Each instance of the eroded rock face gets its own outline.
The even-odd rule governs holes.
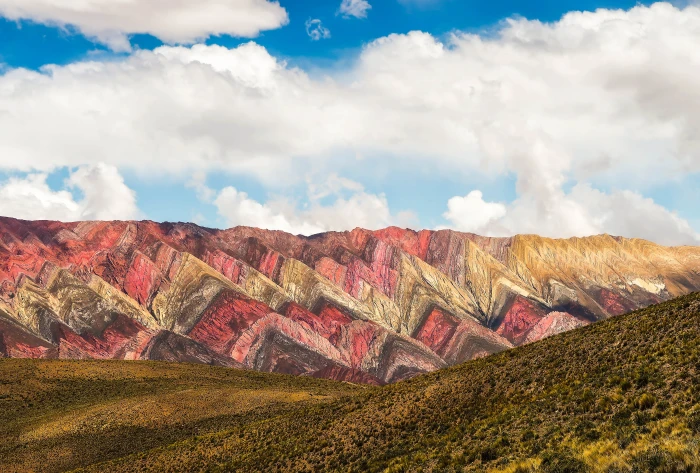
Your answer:
[[[577,319],[567,313],[557,312],[552,312],[543,318],[530,330],[525,339],[524,343],[530,343],[562,333],[583,326],[585,323]]]
[[[206,363],[372,384],[389,383],[534,341],[599,320],[700,289],[700,248],[665,248],[649,242],[604,236],[555,240],[531,236],[492,238],[450,231],[414,231],[395,228],[373,231],[332,232],[308,237],[244,227],[216,231],[191,224],[140,222],[29,222],[0,217],[0,357],[35,357],[149,359]]]

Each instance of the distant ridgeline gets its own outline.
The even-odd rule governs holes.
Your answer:
[[[700,290],[700,247],[667,248],[646,241],[603,236],[555,240],[532,236],[490,238],[450,231],[415,231],[393,228],[377,231],[332,232],[308,237],[244,227],[216,231],[194,225],[145,222],[32,222],[0,218],[0,355],[8,357],[187,361],[372,384],[391,383],[522,345],[600,320]]]

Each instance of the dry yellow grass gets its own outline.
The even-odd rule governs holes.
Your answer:
[[[140,362],[0,360],[0,469],[3,473],[18,472],[48,472],[63,471],[169,444],[184,439],[228,429],[240,424],[264,419],[287,413],[294,405],[324,403],[363,388],[308,378],[300,378],[196,365]]]

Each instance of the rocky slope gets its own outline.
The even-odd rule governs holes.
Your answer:
[[[0,356],[43,358],[101,358],[190,361],[375,384],[389,383],[517,346],[700,289],[700,247],[666,248],[649,242],[604,236],[558,240],[529,236],[490,238],[449,231],[415,231],[392,228],[374,232],[361,229],[304,237],[244,227],[216,231],[191,224],[158,224],[151,222],[29,222],[0,217]]]

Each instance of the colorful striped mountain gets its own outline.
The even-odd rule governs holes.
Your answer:
[[[525,235],[502,239],[444,230],[419,232],[396,228],[325,233],[308,237],[246,227],[217,230],[186,223],[122,222],[86,222],[68,223],[0,218],[0,356],[37,358],[159,360],[204,363],[373,384],[390,383],[521,345],[622,313],[700,290],[700,247],[662,247],[651,242],[605,235],[561,240]]]

